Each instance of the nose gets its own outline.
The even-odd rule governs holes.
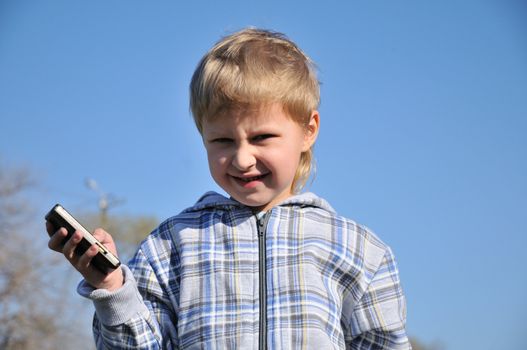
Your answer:
[[[250,169],[256,165],[256,158],[251,149],[250,145],[246,145],[242,144],[237,147],[233,156],[232,163],[234,167],[241,171],[246,171]]]

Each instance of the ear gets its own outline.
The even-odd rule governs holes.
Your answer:
[[[304,142],[302,151],[305,152],[309,150],[315,142],[318,135],[320,124],[320,119],[318,111],[314,110],[311,114],[309,122],[306,126],[305,131]]]

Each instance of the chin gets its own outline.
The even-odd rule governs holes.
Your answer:
[[[239,196],[236,196],[230,195],[239,202],[245,205],[250,207],[257,208],[265,207],[270,201],[261,200],[253,199],[245,197],[240,198]]]
[[[247,206],[252,207],[257,207],[255,208],[263,207],[268,204],[268,202],[264,203],[263,203],[260,201],[256,201],[244,199],[245,200],[238,200],[237,198],[238,202],[239,202]]]

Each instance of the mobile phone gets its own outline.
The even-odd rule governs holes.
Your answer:
[[[79,231],[82,233],[83,237],[75,250],[76,254],[81,255],[90,247],[94,244],[98,247],[99,251],[97,255],[93,257],[91,264],[100,271],[105,274],[107,274],[119,267],[121,263],[117,257],[113,254],[102,244],[68,212],[59,204],[56,204],[47,214],[45,218],[57,230],[64,226],[68,233],[62,244],[65,244],[71,237],[75,231]]]

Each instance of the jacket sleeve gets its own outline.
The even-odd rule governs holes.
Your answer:
[[[175,311],[166,298],[152,267],[148,262],[140,249],[131,262],[131,266],[122,266],[125,282],[122,288],[113,292],[102,290],[94,289],[85,282],[81,282],[78,289],[80,294],[92,300],[96,310],[93,323],[93,332],[97,349],[156,349],[177,348],[177,339]],[[132,270],[139,279],[134,278]]]
[[[401,286],[397,266],[391,250],[387,248],[380,264],[373,274],[362,295],[354,307],[349,321],[351,332],[350,336],[347,340],[347,349],[411,349],[405,328],[406,318],[406,301]]]

